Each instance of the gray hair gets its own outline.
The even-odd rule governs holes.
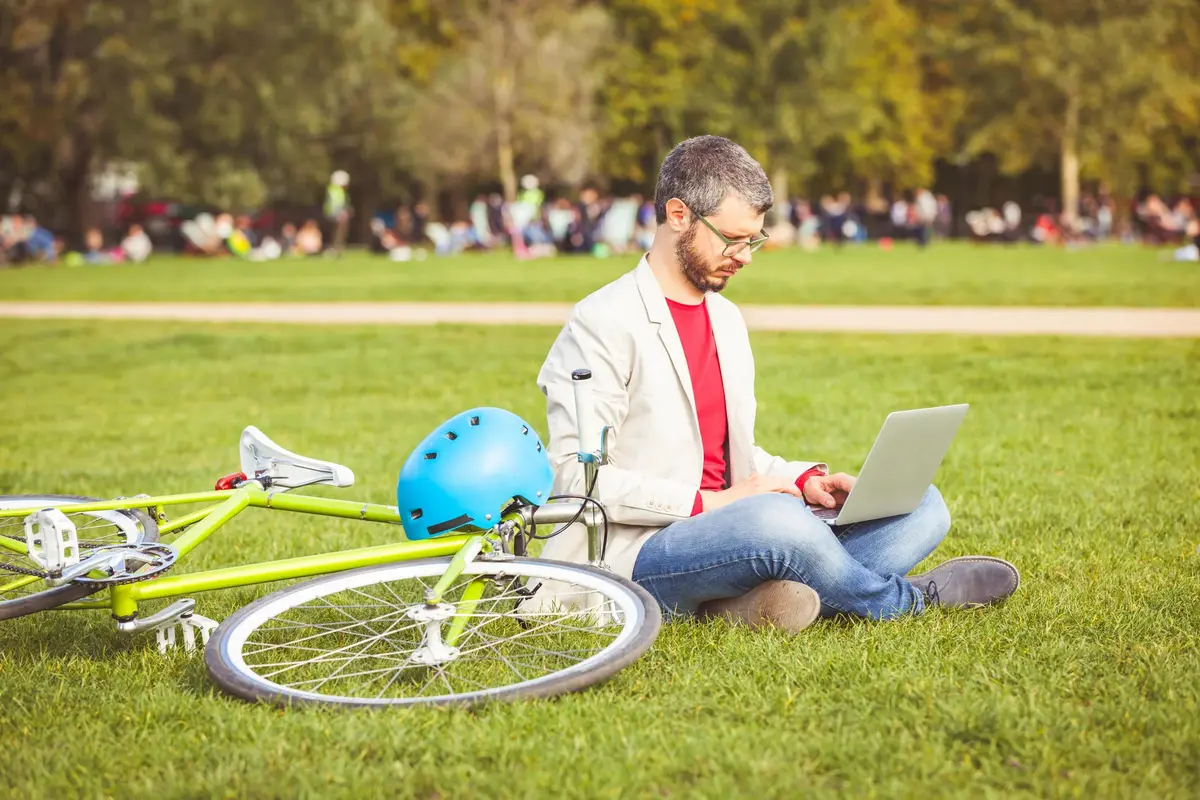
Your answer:
[[[715,213],[726,196],[732,191],[760,214],[765,214],[774,204],[773,191],[761,165],[741,146],[723,137],[707,135],[688,139],[676,145],[662,162],[655,191],[655,208],[657,224],[666,222],[666,202],[677,197],[696,215],[707,216]]]

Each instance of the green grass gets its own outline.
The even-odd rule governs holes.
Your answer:
[[[906,245],[887,253],[872,245],[806,254],[797,250],[763,253],[729,285],[728,295],[738,302],[782,304],[880,304],[1194,307],[1200,305],[1200,271],[1192,264],[1160,261],[1161,251],[1140,247],[1112,245],[1077,251],[940,243],[923,252]],[[422,262],[394,263],[382,257],[356,254],[337,264],[324,259],[290,260],[265,264],[163,256],[144,265],[0,270],[0,300],[242,301],[574,301],[636,265],[638,255],[517,262],[509,254],[471,255]]]
[[[0,795],[15,797],[534,797],[1057,796],[1193,797],[1200,780],[1200,468],[1196,448],[1200,407],[1200,345],[1194,342],[757,335],[760,442],[781,453],[828,459],[835,468],[856,470],[888,410],[967,400],[973,406],[937,479],[956,520],[937,558],[976,552],[1010,557],[1023,571],[1024,587],[1007,605],[979,612],[938,612],[891,623],[822,622],[795,638],[715,624],[668,625],[648,654],[603,686],[576,695],[473,712],[434,710],[339,713],[254,707],[221,695],[208,681],[200,658],[157,656],[150,635],[120,636],[105,616],[63,612],[0,623]],[[341,495],[388,503],[400,464],[424,433],[453,412],[484,403],[506,406],[544,429],[543,405],[533,381],[554,329],[344,329],[34,323],[0,322],[0,493],[64,491],[106,496],[205,489],[236,466],[236,440],[243,425],[255,423],[286,447],[352,465],[360,483]],[[181,568],[192,569],[381,542],[394,528],[259,511],[239,517]],[[220,619],[265,589],[201,595],[199,612]]]

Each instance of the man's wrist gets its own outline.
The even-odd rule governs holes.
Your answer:
[[[803,496],[804,494],[805,485],[809,479],[818,476],[826,476],[828,473],[820,467],[812,467],[799,476],[795,483]]]

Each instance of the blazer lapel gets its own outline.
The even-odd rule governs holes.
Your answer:
[[[669,356],[677,378],[688,399],[691,408],[693,424],[698,434],[699,429],[693,388],[684,350],[664,295],[644,256],[635,273],[638,285],[649,320],[657,325],[658,334]]]
[[[720,364],[726,404],[730,468],[733,483],[749,477],[749,470],[742,467],[753,463],[750,454],[752,433],[747,428],[744,412],[752,401],[750,381],[746,377],[746,355],[740,329],[726,314],[725,304],[708,303],[709,313]]]

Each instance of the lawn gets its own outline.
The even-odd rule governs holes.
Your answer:
[[[982,612],[937,612],[892,623],[822,622],[794,638],[717,624],[667,625],[647,655],[604,685],[574,696],[481,709],[334,713],[257,707],[223,696],[208,682],[200,658],[157,656],[151,635],[120,636],[105,617],[63,612],[0,623],[0,795],[15,797],[521,797],[1070,796],[1192,797],[1200,780],[1200,478],[1200,343],[1180,341],[817,336],[755,333],[759,375],[759,442],[778,452],[826,459],[837,469],[857,470],[887,411],[967,400],[973,406],[937,479],[956,520],[938,557],[975,553],[1008,556],[1022,569],[1024,585],[1010,603]],[[549,328],[319,329],[0,321],[0,493],[60,491],[106,496],[204,489],[235,467],[238,432],[252,422],[288,448],[352,465],[360,482],[340,495],[390,503],[399,465],[426,431],[451,413],[480,404],[503,405],[545,429],[535,372],[556,331]],[[184,570],[384,541],[396,528],[251,511],[220,532]],[[221,619],[256,593],[239,591],[199,596],[198,612]]]
[[[1200,270],[1194,264],[1162,262],[1163,251],[1134,246],[1111,245],[1076,251],[1032,247],[976,246],[960,243],[939,243],[923,252],[906,245],[886,253],[873,245],[806,254],[798,250],[762,253],[731,283],[727,294],[738,302],[781,304],[880,304],[1194,307],[1200,305]],[[258,263],[163,256],[141,265],[0,270],[0,300],[249,301],[574,301],[634,266],[638,255],[517,262],[508,254],[472,254],[422,262],[394,263],[381,256],[354,254],[340,262],[318,259]]]

